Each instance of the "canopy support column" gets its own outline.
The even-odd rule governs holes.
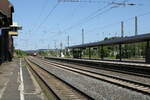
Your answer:
[[[105,59],[104,58],[104,56],[103,53],[104,55],[103,45],[101,47],[101,60]]]
[[[148,39],[146,46],[145,53],[145,59],[146,63],[150,63],[150,48],[149,44],[150,46],[149,42],[150,42]]]
[[[119,60],[122,61],[122,46],[123,45],[119,44]]]
[[[79,55],[80,60],[82,57],[82,48],[80,48]]]
[[[99,45],[98,48],[98,59],[101,58],[100,47]]]
[[[89,46],[89,59],[91,59],[91,48]]]

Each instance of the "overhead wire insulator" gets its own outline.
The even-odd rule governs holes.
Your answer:
[[[137,4],[132,3],[128,3],[128,5],[129,5],[133,6]]]

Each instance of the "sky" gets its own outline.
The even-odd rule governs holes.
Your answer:
[[[82,43],[82,29],[84,29],[84,43],[99,41],[103,40],[105,37],[120,36],[121,32],[120,25],[121,21],[124,21],[124,36],[130,36],[134,35],[134,17],[137,16],[138,20],[138,34],[144,34],[150,32],[150,24],[149,20],[150,16],[150,0],[89,0],[90,2],[87,0],[80,0],[85,2],[62,2],[64,1],[59,2],[56,0],[9,0],[14,6],[15,11],[13,15],[13,21],[16,22],[24,28],[19,32],[18,37],[14,37],[15,43],[15,48],[25,50],[48,49],[54,49],[56,43],[56,48],[60,48],[60,43],[63,43],[63,48],[68,46],[67,38],[69,35],[69,45],[75,45]],[[133,6],[127,5],[118,5],[118,3],[123,3],[121,2],[126,1],[126,4],[132,3],[137,4]]]

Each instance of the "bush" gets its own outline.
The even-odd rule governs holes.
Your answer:
[[[28,54],[24,51],[20,50],[15,50],[16,56],[20,58],[21,57],[23,57],[27,55]]]

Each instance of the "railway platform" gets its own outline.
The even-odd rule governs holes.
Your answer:
[[[15,59],[14,61],[5,63],[0,66],[0,96],[0,100],[44,100],[44,96],[41,90],[41,89],[36,82],[34,78],[25,65],[25,61],[24,63],[23,59]]]

